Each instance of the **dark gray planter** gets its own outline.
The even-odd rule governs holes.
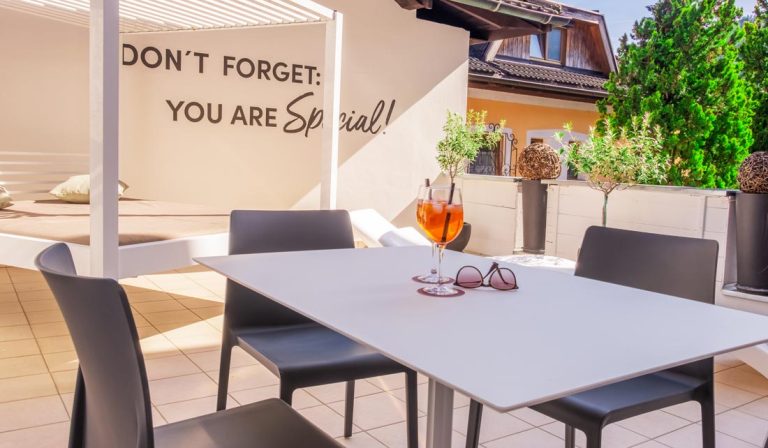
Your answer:
[[[470,240],[471,234],[471,224],[464,222],[462,229],[458,236],[451,242],[446,245],[447,249],[460,252],[463,252],[466,248]]]
[[[755,194],[739,192],[736,197],[737,259],[737,290],[752,294],[768,295],[768,194]]]
[[[528,253],[539,254],[544,253],[545,245],[546,220],[547,202],[547,184],[542,184],[541,180],[522,180],[523,222],[523,250]]]

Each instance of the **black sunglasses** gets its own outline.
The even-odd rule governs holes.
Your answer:
[[[500,267],[498,263],[494,262],[487,274],[483,275],[479,269],[473,266],[464,266],[458,272],[454,284],[459,287],[466,288],[490,287],[497,290],[503,291],[518,290],[518,285],[515,274],[511,269]]]

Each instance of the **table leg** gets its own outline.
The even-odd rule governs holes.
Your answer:
[[[427,432],[426,448],[451,448],[452,430],[453,404],[454,391],[450,388],[432,379],[429,380],[428,401]]]

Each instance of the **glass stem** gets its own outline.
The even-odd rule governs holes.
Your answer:
[[[431,274],[436,275],[437,275],[438,271],[438,263],[436,255],[437,251],[437,244],[433,242],[431,246],[432,250],[432,261],[433,265],[431,269]]]
[[[437,263],[437,269],[438,281],[442,280],[442,262],[444,251],[445,245],[440,244],[442,245],[437,245],[438,250]]]

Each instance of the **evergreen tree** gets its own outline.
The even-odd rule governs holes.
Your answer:
[[[745,75],[753,90],[755,102],[755,114],[752,125],[752,132],[754,139],[754,143],[751,149],[753,152],[762,151],[768,151],[768,0],[758,0],[754,12],[753,20],[745,22],[746,41],[742,51],[745,68]]]
[[[635,23],[631,41],[623,39],[619,49],[620,68],[605,85],[610,95],[599,104],[600,111],[614,126],[629,127],[633,119],[649,114],[652,124],[662,128],[663,151],[671,161],[668,178],[672,184],[724,188],[735,187],[739,164],[748,154],[753,141],[751,129],[753,110],[751,90],[743,75],[744,66],[738,50],[744,42],[744,31],[739,22],[742,11],[735,6],[734,0],[661,0],[648,8],[652,16]]]

